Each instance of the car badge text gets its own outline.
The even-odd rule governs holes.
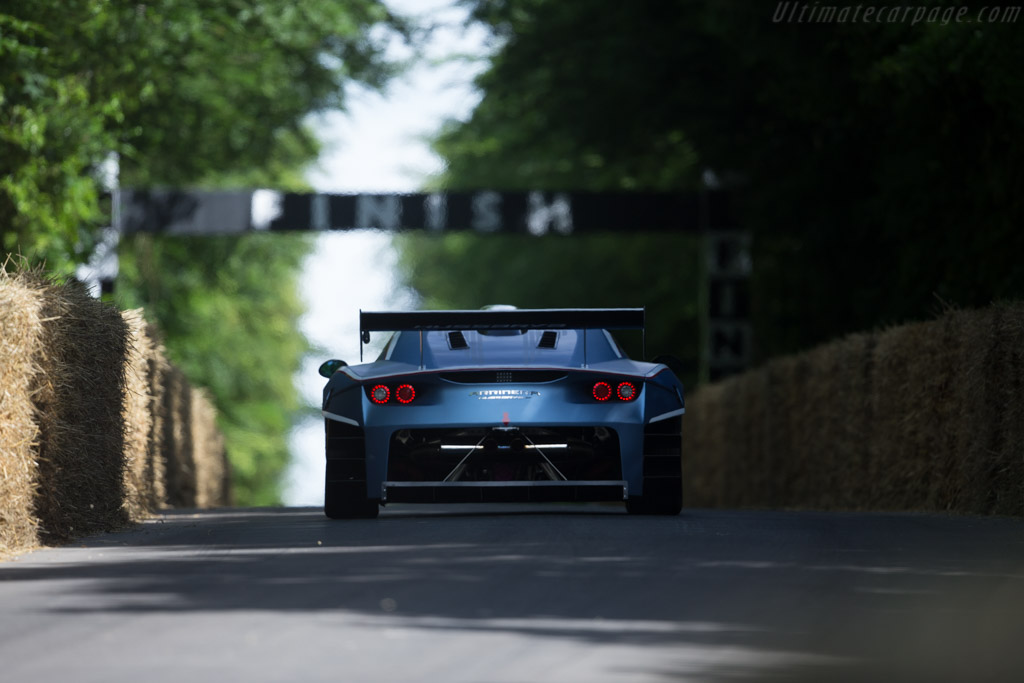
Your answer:
[[[509,389],[491,389],[489,390],[482,390],[470,392],[470,396],[483,400],[508,399],[528,399],[539,395],[538,391],[531,390]]]

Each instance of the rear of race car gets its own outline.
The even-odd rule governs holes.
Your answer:
[[[379,505],[394,502],[483,502],[624,501],[631,513],[677,514],[681,505],[681,460],[680,421],[684,408],[681,384],[665,366],[616,358],[576,366],[502,366],[420,367],[398,361],[372,363],[335,372],[324,392],[327,446],[325,512],[330,517],[375,517]]]

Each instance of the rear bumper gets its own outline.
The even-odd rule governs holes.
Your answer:
[[[628,483],[623,481],[513,481],[491,482],[383,482],[381,486],[381,501],[385,503],[396,502],[417,503],[562,502],[620,502],[628,498]]]
[[[555,457],[552,463],[564,471],[565,479],[549,481],[534,478],[527,481],[521,476],[482,481],[479,476],[469,480],[444,481],[451,466],[422,471],[418,477],[389,467],[389,451],[396,427],[365,428],[327,416],[327,480],[361,486],[368,498],[391,502],[572,502],[617,501],[664,489],[677,490],[681,485],[681,460],[680,415],[648,425],[632,424],[607,425],[618,437],[616,465],[615,470],[566,467]],[[560,431],[580,429],[555,426],[541,429]],[[523,432],[529,432],[538,428],[523,426]],[[611,460],[603,458],[607,465]]]

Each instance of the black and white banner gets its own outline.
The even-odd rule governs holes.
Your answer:
[[[267,190],[215,192],[123,189],[118,192],[117,226],[122,234],[148,232],[180,235],[235,234],[252,231],[313,231],[361,229],[447,231],[470,230],[482,233],[518,233],[538,236],[604,232],[660,232],[701,231],[703,227],[733,228],[726,193],[659,193],[503,192],[489,191],[412,194],[292,194]]]

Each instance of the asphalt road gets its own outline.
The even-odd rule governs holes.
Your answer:
[[[315,509],[171,511],[134,530],[87,539],[63,548],[43,550],[0,564],[0,681],[113,681],[193,683],[199,681],[440,681],[444,682],[830,680],[1024,681],[1024,520],[911,515],[686,510],[677,518],[632,518],[613,506],[432,507],[394,506],[375,520],[330,522]]]

